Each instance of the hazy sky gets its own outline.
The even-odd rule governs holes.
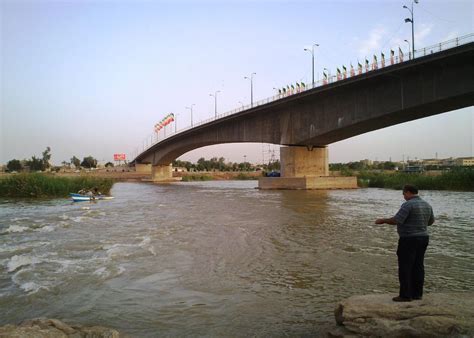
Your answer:
[[[401,7],[412,3],[408,0],[348,1],[140,1],[86,0],[50,1],[0,0],[1,85],[0,92],[0,163],[39,155],[49,145],[52,149],[52,160],[56,165],[74,156],[81,158],[91,155],[104,162],[112,160],[113,153],[133,154],[153,130],[153,125],[170,112],[177,114],[178,129],[190,125],[190,113],[184,108],[194,103],[194,122],[214,116],[214,99],[208,95],[218,90],[218,109],[220,113],[233,109],[250,100],[250,84],[244,77],[254,72],[254,101],[274,95],[273,87],[281,87],[298,81],[311,82],[311,55],[303,49],[316,42],[316,76],[320,78],[324,67],[335,73],[336,67],[347,66],[381,51],[388,55],[391,48],[409,49],[404,39],[411,40],[411,25],[403,22],[410,13]],[[369,133],[329,145],[330,162],[344,162],[361,159],[400,160],[404,157],[420,158],[472,156],[474,143],[474,108],[470,107]],[[427,46],[473,32],[473,0],[436,1],[421,0],[415,6],[415,48]],[[229,160],[261,162],[263,149],[268,150],[268,146],[260,144],[233,144],[201,148],[183,155],[181,159],[196,161],[200,157],[222,156]]]

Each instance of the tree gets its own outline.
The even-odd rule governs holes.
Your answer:
[[[81,163],[79,159],[77,157],[73,156],[71,159],[71,163],[76,167],[77,170],[80,166],[80,162]]]
[[[7,164],[7,167],[10,172],[13,171],[19,171],[23,168],[21,162],[19,160],[13,159],[14,160],[10,160]]]
[[[48,146],[44,152],[42,153],[43,157],[42,156],[43,166],[43,170],[48,168],[50,167],[50,163],[49,162],[51,158],[51,148]]]
[[[33,171],[42,171],[45,169],[43,160],[35,157],[34,155],[31,159],[32,160],[27,160],[26,163],[30,170]]]
[[[97,165],[97,160],[92,157],[93,156],[87,156],[89,157],[84,157],[84,158],[81,164],[79,164],[83,167],[88,168],[95,168]]]

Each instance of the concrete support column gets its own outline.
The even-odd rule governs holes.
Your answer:
[[[152,177],[152,181],[156,182],[163,181],[168,181],[172,179],[172,164],[168,164],[170,165],[156,165],[152,167],[152,173],[151,171]]]
[[[329,176],[328,153],[328,147],[315,147],[310,150],[306,147],[299,147],[291,146],[289,147],[281,147],[280,150],[281,174],[282,177],[299,177],[322,176]]]
[[[152,172],[152,165],[150,164],[146,164],[136,163],[135,166],[135,171],[138,173],[147,174],[151,174]]]

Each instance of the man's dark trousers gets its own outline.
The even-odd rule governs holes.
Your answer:
[[[423,294],[424,274],[424,255],[429,242],[429,236],[421,236],[419,237],[402,237],[399,239],[397,252],[398,260],[398,268],[400,287],[399,296],[403,298],[416,299],[421,299]]]

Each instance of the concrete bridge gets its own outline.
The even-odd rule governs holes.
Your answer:
[[[355,179],[334,178],[328,177],[328,144],[385,127],[474,105],[474,42],[462,45],[368,72],[301,92],[227,116],[222,117],[171,136],[151,146],[134,159],[138,171],[151,170],[153,181],[159,181],[171,179],[171,162],[188,151],[205,146],[224,143],[252,142],[285,145],[281,150],[282,179],[278,180],[271,178],[260,180],[260,188],[338,188],[355,187]]]

